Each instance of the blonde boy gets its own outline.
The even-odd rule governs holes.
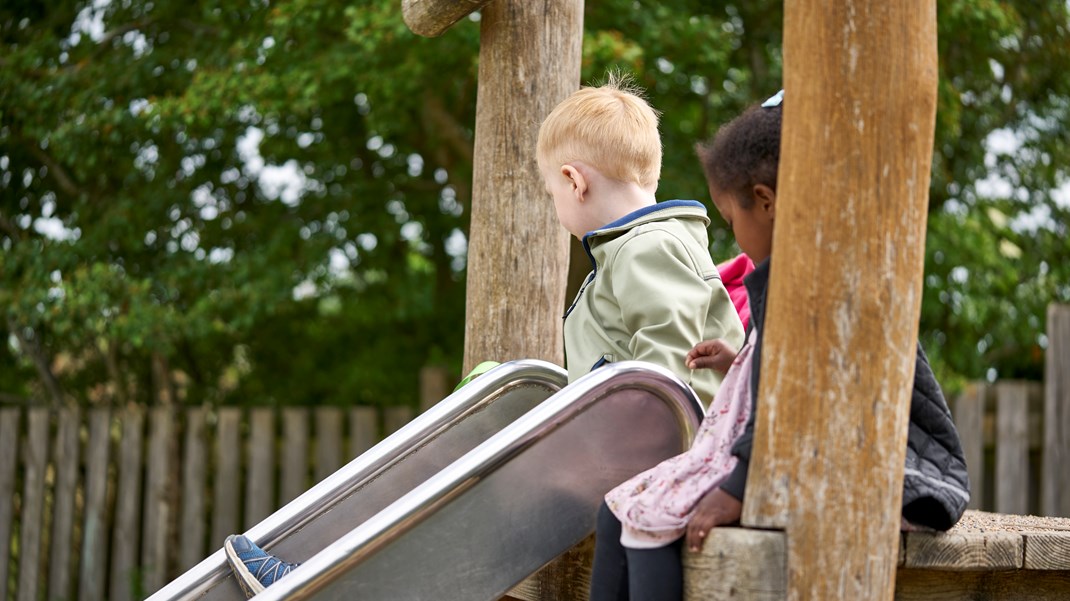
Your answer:
[[[658,203],[655,197],[661,166],[661,146],[657,114],[633,89],[613,77],[605,86],[582,88],[558,105],[541,125],[537,145],[538,166],[563,227],[583,242],[593,268],[565,316],[564,332],[567,367],[571,381],[607,363],[631,359],[647,361],[670,369],[693,387],[707,406],[720,385],[721,375],[714,370],[689,371],[684,362],[688,350],[703,340],[724,339],[736,350],[743,344],[743,328],[708,251],[706,207],[695,201],[677,200]]]

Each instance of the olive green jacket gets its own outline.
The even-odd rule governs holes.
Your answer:
[[[693,201],[667,201],[641,209],[584,236],[583,245],[594,267],[565,315],[564,332],[567,368],[570,382],[606,363],[627,360],[645,360],[669,369],[694,388],[703,404],[708,406],[721,382],[721,375],[707,368],[692,372],[685,366],[685,354],[700,341],[722,338],[738,349],[745,339],[742,324],[709,254],[707,228],[710,222],[703,204]]]

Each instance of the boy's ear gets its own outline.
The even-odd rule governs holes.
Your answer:
[[[588,183],[587,179],[581,171],[571,164],[566,164],[561,166],[561,172],[564,177],[569,180],[571,187],[571,191],[578,201],[583,201],[588,188]]]
[[[753,201],[771,220],[775,218],[776,192],[771,188],[764,184],[756,184],[752,190]]]

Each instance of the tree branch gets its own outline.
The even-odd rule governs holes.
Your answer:
[[[19,327],[12,317],[8,317],[7,321],[9,330],[14,334],[22,351],[26,353],[31,359],[45,388],[53,400],[56,407],[64,405],[64,394],[58,380],[52,370],[49,362],[36,337],[28,338],[24,335],[23,329]]]
[[[37,144],[30,142],[28,145],[33,156],[48,168],[49,173],[53,176],[59,186],[65,193],[76,197],[80,195],[81,191],[63,167],[49,155],[39,148]]]
[[[21,241],[22,234],[20,230],[0,212],[0,230],[6,232],[13,242]]]

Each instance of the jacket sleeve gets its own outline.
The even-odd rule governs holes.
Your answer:
[[[702,339],[709,307],[712,301],[711,286],[706,278],[720,279],[710,259],[709,264],[710,273],[703,273],[684,242],[671,233],[661,230],[642,232],[620,247],[615,258],[611,284],[612,294],[618,301],[624,326],[630,334],[629,351],[632,358],[653,363],[670,369],[686,382],[691,372],[685,365],[685,354]]]

